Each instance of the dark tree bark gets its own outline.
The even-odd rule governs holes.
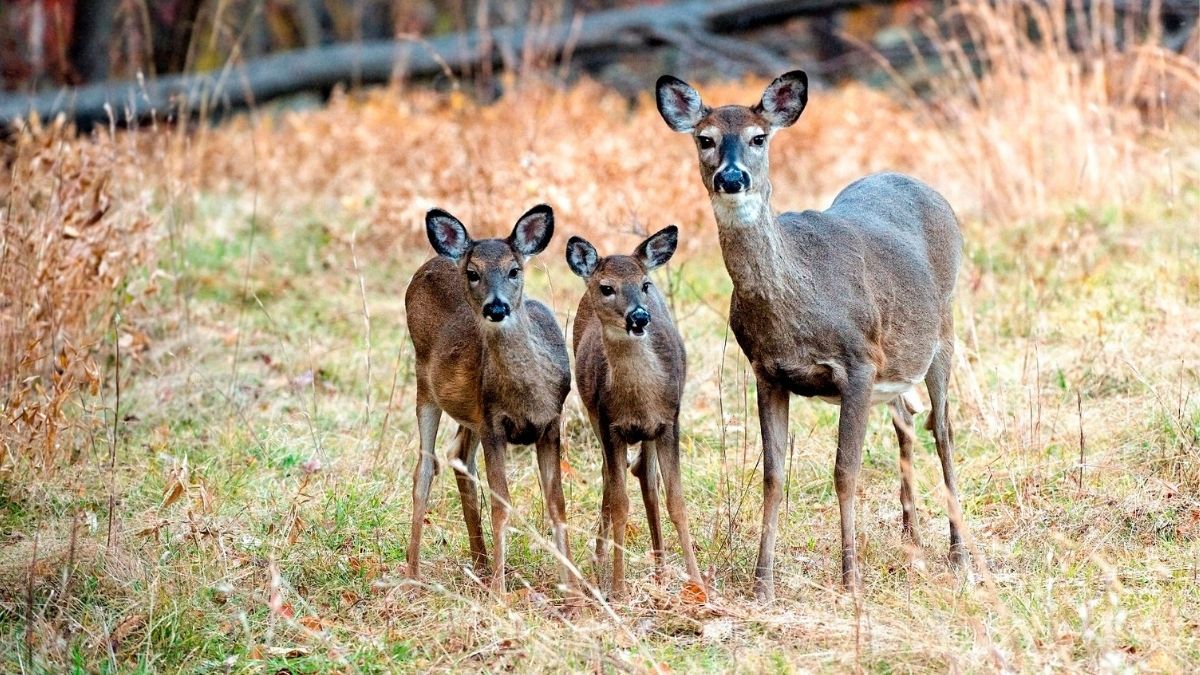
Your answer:
[[[459,75],[485,63],[491,67],[500,63],[501,53],[521,54],[527,41],[524,27],[500,27],[485,33],[470,31],[420,42],[384,40],[290,51],[250,61],[224,75],[220,72],[155,77],[142,86],[133,82],[98,84],[63,92],[48,92],[34,97],[16,96],[0,97],[0,125],[8,125],[34,111],[45,118],[66,111],[84,128],[108,122],[108,105],[118,121],[170,117],[238,107],[305,90],[326,90],[345,82],[384,83],[401,74],[419,78],[440,76],[446,66]],[[570,44],[577,55],[645,45],[653,41],[669,42],[674,35],[703,45],[707,36],[792,16],[819,14],[861,4],[864,0],[691,0],[674,4],[599,12],[584,17],[578,24],[569,20],[547,31],[539,41],[539,49],[557,58]],[[713,40],[730,59],[750,53],[740,48],[735,37]],[[753,57],[758,69],[771,62],[769,53]]]
[[[108,52],[112,37],[113,19],[117,6],[117,0],[77,0],[74,27],[68,55],[70,61],[75,72],[82,82],[86,83],[103,81],[108,77],[110,56]]]
[[[152,38],[155,73],[161,74],[182,72],[186,67],[192,39],[198,17],[204,0],[173,0],[172,2],[150,5],[153,34]]]

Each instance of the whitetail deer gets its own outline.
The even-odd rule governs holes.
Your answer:
[[[834,477],[841,518],[843,584],[854,588],[860,581],[856,559],[854,497],[869,410],[873,404],[889,402],[900,444],[903,533],[916,541],[911,481],[912,416],[905,395],[923,378],[933,406],[927,427],[933,432],[949,500],[951,560],[961,567],[967,558],[961,539],[947,394],[954,344],[952,298],[961,256],[962,239],[955,214],[942,195],[917,180],[893,173],[870,175],[844,188],[827,211],[774,213],[770,205],[768,146],[775,132],[796,122],[807,102],[807,75],[794,70],[773,80],[755,106],[706,107],[696,89],[669,75],[657,80],[657,107],[670,129],[693,135],[699,154],[700,173],[713,205],[723,257],[733,284],[729,323],[755,374],[764,454],[764,512],[754,591],[761,600],[773,598],[773,556],[784,477],[790,394],[821,398],[841,405]]]
[[[625,595],[624,566],[625,538],[629,504],[624,485],[628,446],[641,443],[641,453],[632,470],[638,478],[648,519],[656,572],[661,577],[663,565],[663,548],[659,516],[658,465],[662,466],[668,512],[678,534],[691,582],[703,587],[692,544],[681,486],[679,413],[686,371],[686,351],[664,300],[648,273],[669,261],[677,246],[677,228],[671,225],[643,241],[631,256],[617,255],[600,258],[594,246],[580,237],[570,238],[565,255],[571,271],[587,281],[587,289],[578,306],[573,332],[577,387],[603,451],[603,493],[596,552],[597,568],[605,567],[610,536],[614,544],[611,591],[616,598]]]
[[[438,256],[419,267],[405,294],[407,321],[416,356],[416,402],[421,451],[414,474],[412,530],[407,556],[410,577],[418,577],[420,538],[432,480],[437,470],[434,444],[443,410],[459,424],[453,461],[475,571],[482,576],[488,561],[480,523],[475,451],[482,440],[490,499],[494,554],[492,585],[498,592],[504,592],[505,534],[511,506],[505,471],[507,444],[536,444],[540,482],[552,525],[554,543],[563,558],[563,581],[570,590],[575,588],[568,542],[560,460],[560,420],[563,403],[571,386],[565,339],[551,311],[543,304],[524,297],[524,270],[529,258],[543,251],[553,235],[553,211],[541,204],[520,217],[508,238],[472,241],[460,220],[437,208],[426,214],[426,233]]]

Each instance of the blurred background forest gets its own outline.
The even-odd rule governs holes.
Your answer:
[[[581,13],[670,5],[664,0],[237,0],[214,2],[201,0],[11,0],[0,11],[0,66],[6,91],[98,82],[107,79],[132,79],[140,73],[150,77],[193,70],[204,71],[223,67],[230,59],[247,60],[282,51],[415,36],[434,37],[482,28],[567,22]],[[895,25],[909,22],[916,11],[934,9],[934,0],[866,2],[840,0],[777,2],[717,3],[743,11],[738,22],[753,27],[773,22],[772,30],[738,37],[757,39],[780,60],[804,54],[822,62],[844,50],[836,30],[870,44]],[[696,51],[698,36],[656,34],[651,21],[641,36],[631,31],[625,47],[648,47],[679,41]],[[618,81],[620,54],[611,53],[583,61],[578,65]],[[726,55],[726,61],[713,66],[723,75],[739,75],[759,64],[746,63],[750,58]],[[640,59],[648,72],[658,64]],[[1192,3],[1179,2],[1181,11]],[[809,17],[789,22],[800,14]]]
[[[8,104],[0,107],[0,119],[11,120],[35,108],[43,115],[70,109],[85,123],[104,120],[103,103],[141,99],[160,112],[211,107],[202,97],[234,108],[281,96],[326,95],[339,84],[379,84],[409,77],[448,86],[448,78],[466,76],[482,100],[492,100],[503,92],[496,73],[544,73],[550,63],[557,81],[571,81],[585,74],[631,97],[646,89],[662,71],[682,72],[701,80],[772,75],[795,63],[805,63],[811,77],[828,84],[853,79],[885,83],[895,75],[930,77],[941,71],[936,54],[938,40],[959,39],[969,53],[975,41],[961,21],[946,16],[952,4],[939,0],[737,0],[684,2],[609,0],[7,0],[0,9],[0,73]],[[1191,0],[1072,1],[1072,18],[1103,17],[1111,22],[1114,49],[1152,34],[1169,51],[1184,52],[1200,11]],[[1077,51],[1092,37],[1086,27],[1065,26]],[[241,76],[219,80],[171,78],[183,74],[239,72]],[[63,96],[63,87],[93,85],[90,90]],[[40,104],[15,97],[43,91]],[[109,82],[132,84],[104,87]]]

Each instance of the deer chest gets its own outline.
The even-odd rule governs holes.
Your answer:
[[[559,418],[563,403],[569,390],[569,380],[565,374],[547,364],[544,368],[533,367],[523,373],[506,373],[504,377],[485,376],[483,391],[485,416],[504,430],[509,443],[524,445],[534,443],[547,426]]]
[[[738,343],[754,368],[756,375],[778,385],[799,396],[828,398],[840,396],[840,385],[845,379],[840,357],[845,353],[845,346],[836,339],[836,332],[829,326],[834,322],[818,314],[791,312],[775,312],[744,305],[739,306],[736,297],[731,308],[730,323]]]

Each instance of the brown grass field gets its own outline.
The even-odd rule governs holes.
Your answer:
[[[955,42],[942,43],[944,65],[920,96],[898,84],[883,91],[857,85],[815,91],[801,120],[772,143],[776,208],[824,208],[847,182],[876,169],[907,171],[940,189],[958,209],[967,241],[956,306],[959,346],[952,392],[959,483],[976,566],[971,580],[954,575],[946,564],[946,519],[932,439],[920,429],[916,468],[923,548],[906,551],[901,543],[896,439],[882,410],[872,417],[858,499],[862,594],[841,591],[836,503],[832,488],[836,407],[796,399],[776,573],[779,600],[760,607],[750,592],[762,499],[753,377],[726,328],[730,288],[691,143],[665,128],[648,94],[635,105],[587,80],[567,89],[525,76],[496,104],[399,87],[336,97],[324,108],[298,112],[264,108],[217,126],[186,131],[165,126],[79,136],[59,123],[29,124],[4,148],[0,192],[0,669],[9,672],[155,672],[562,671],[1185,672],[1200,669],[1200,63],[1195,35],[1183,57],[1144,43],[1116,47],[1101,29],[1082,53],[1069,53],[1057,28],[1065,9],[1034,14],[1047,41],[1030,42],[1014,15],[962,5],[981,36],[987,75],[976,74]],[[631,598],[565,613],[531,452],[514,448],[509,467],[515,507],[508,596],[495,598],[470,572],[458,497],[446,470],[435,480],[418,584],[403,578],[416,447],[411,354],[401,297],[410,274],[429,254],[422,214],[435,205],[459,215],[476,236],[503,233],[529,205],[553,204],[559,230],[529,282],[568,327],[583,287],[562,261],[567,235],[581,233],[609,252],[633,248],[640,234],[677,222],[682,252],[659,276],[690,351],[683,417],[684,482],[700,560],[713,588],[706,599],[684,592],[682,562],[673,548],[664,582],[653,582],[640,500],[633,496]],[[597,581],[587,550],[598,519],[600,453],[574,393],[565,410],[566,487],[572,545],[583,576]],[[706,101],[754,102],[764,81],[701,85]],[[440,448],[455,428],[443,421]]]

